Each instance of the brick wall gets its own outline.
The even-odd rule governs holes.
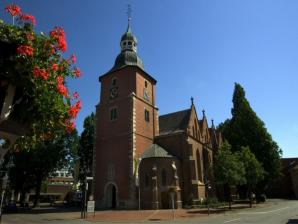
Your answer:
[[[94,184],[95,198],[97,202],[97,207],[107,207],[107,191],[109,183],[116,187],[117,207],[128,208],[133,208],[137,206],[136,202],[136,185],[135,187],[136,164],[138,157],[152,144],[155,133],[159,130],[156,124],[157,109],[155,103],[154,81],[140,69],[129,66],[109,74],[101,78],[101,91],[100,102],[96,110],[96,114],[95,161],[94,169],[95,173],[95,180]],[[110,113],[111,108],[117,108],[117,118],[114,122],[110,120]],[[110,96],[110,89],[114,87],[118,87],[118,96],[112,99]],[[149,122],[145,121],[145,109],[149,111]],[[144,87],[148,93],[150,100],[144,99]],[[113,80],[116,80],[116,85],[112,86]],[[145,80],[147,86],[145,88]]]

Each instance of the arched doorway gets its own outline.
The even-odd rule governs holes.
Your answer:
[[[111,209],[115,209],[117,205],[116,188],[117,187],[113,184],[109,184],[107,187],[107,192],[106,190],[107,196],[107,207]]]

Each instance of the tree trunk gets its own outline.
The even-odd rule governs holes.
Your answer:
[[[224,190],[226,197],[226,198],[229,203],[229,210],[233,209],[232,208],[232,199],[230,186],[227,184],[224,185]]]
[[[23,190],[22,189],[20,199],[20,203],[21,205],[24,204],[25,196],[26,192]]]
[[[251,190],[247,191],[249,192],[249,198],[250,208],[252,208],[252,199]]]
[[[42,178],[38,178],[36,186],[35,196],[34,200],[34,204],[33,207],[36,208],[34,207],[39,207],[40,197],[41,186],[42,182]]]

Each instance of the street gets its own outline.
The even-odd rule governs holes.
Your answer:
[[[170,219],[168,215],[166,219],[158,218],[163,216],[158,216],[158,212],[161,214],[167,212],[161,210],[156,212],[150,213],[150,211],[140,211],[145,217],[137,216],[141,213],[138,211],[100,211],[96,212],[96,218],[88,220],[80,220],[80,212],[55,211],[57,210],[43,212],[41,211],[35,213],[25,214],[4,214],[3,216],[2,223],[9,224],[16,223],[14,224],[35,223],[43,223],[64,224],[68,223],[72,224],[83,223],[109,223],[109,220],[118,223],[138,223],[142,222],[157,223],[185,223],[218,224],[237,224],[242,223],[271,224],[298,224],[298,200],[282,200],[274,199],[269,201],[263,207],[253,208],[237,209],[218,214],[213,214],[209,216],[205,214],[197,214],[187,217],[177,217],[174,221]],[[121,216],[123,216],[123,220],[127,220],[122,222],[121,221]],[[119,218],[116,222],[115,218],[118,216]],[[136,217],[132,217],[134,213]],[[127,214],[130,214],[129,219]],[[169,210],[168,211],[171,214]]]
[[[215,216],[208,218],[204,218],[200,220],[191,221],[187,223],[205,223],[211,224],[230,223],[235,224],[242,223],[271,224],[298,224],[298,201],[287,201],[275,200],[272,206],[266,208],[250,209],[246,209],[245,211],[229,212],[224,215]]]

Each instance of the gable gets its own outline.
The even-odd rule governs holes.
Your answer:
[[[199,120],[200,127],[201,137],[202,141],[205,142],[209,142],[210,138],[209,130],[207,120],[204,116],[202,120]]]
[[[199,126],[199,122],[196,111],[194,104],[193,106],[192,104],[190,116],[187,127],[188,131],[187,131],[189,135],[190,135],[196,139],[200,140],[201,131],[200,130]]]

